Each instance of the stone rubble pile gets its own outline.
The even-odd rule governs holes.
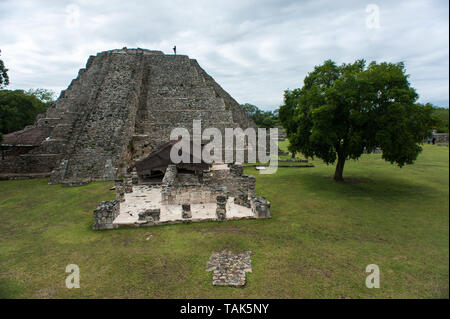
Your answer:
[[[213,285],[218,286],[244,286],[246,281],[246,272],[252,272],[250,254],[251,256],[251,251],[235,254],[230,251],[224,250],[220,252],[213,252],[208,262],[206,271],[213,271]]]

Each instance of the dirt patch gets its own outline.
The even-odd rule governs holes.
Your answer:
[[[244,233],[244,232],[241,228],[237,227],[229,227],[225,228],[219,227],[221,228],[215,228],[203,230],[196,231],[202,234],[208,234],[212,233],[213,234],[232,233]]]
[[[155,284],[176,284],[185,281],[189,275],[191,270],[185,260],[181,259],[161,258],[153,264],[147,265],[146,271],[144,277],[147,280]]]
[[[344,176],[344,180],[343,183],[348,184],[353,184],[366,183],[370,181],[369,179],[365,178],[350,178],[352,177],[346,178]],[[331,178],[333,180],[334,180],[332,176]]]
[[[129,246],[127,245],[133,242],[133,240],[128,238],[125,238],[123,241],[124,248],[125,247]]]
[[[43,288],[34,292],[33,295],[35,298],[42,299],[48,299],[53,298],[56,292],[56,290],[51,288]]]

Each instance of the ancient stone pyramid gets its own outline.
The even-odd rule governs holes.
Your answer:
[[[253,121],[248,118],[238,103],[215,82],[199,65],[197,61],[184,55],[166,55],[159,51],[123,48],[99,53],[89,58],[85,68],[80,70],[77,77],[60,96],[57,101],[44,115],[39,117],[34,125],[12,135],[5,135],[3,144],[8,144],[12,147],[0,166],[0,174],[51,174],[51,182],[72,185],[92,181],[116,179],[132,159],[137,160],[144,157],[160,145],[169,141],[170,131],[176,127],[192,128],[193,119],[202,120],[202,128],[215,127],[222,129],[226,127],[256,127]],[[20,137],[42,136],[40,141],[18,150]]]

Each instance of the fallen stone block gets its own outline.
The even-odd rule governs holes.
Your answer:
[[[113,224],[114,219],[120,214],[119,207],[119,200],[114,200],[112,201],[102,201],[95,211],[93,212],[94,216],[94,222],[93,229],[96,230],[112,229],[117,228]]]
[[[138,214],[138,220],[141,221],[152,222],[156,222],[160,220],[160,209],[149,209],[144,211],[143,211]]]
[[[270,212],[270,202],[268,201],[263,197],[256,197],[253,199],[253,203],[252,207],[256,217],[259,218],[269,218],[271,217]]]

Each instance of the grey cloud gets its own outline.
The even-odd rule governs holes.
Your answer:
[[[366,6],[370,1],[268,1],[229,0],[225,1],[96,1],[81,0],[63,3],[59,1],[0,1],[0,47],[4,61],[10,70],[11,88],[43,87],[60,90],[67,86],[80,68],[84,66],[89,55],[102,51],[125,46],[157,49],[169,54],[175,43],[180,54],[186,54],[193,58],[233,96],[241,103],[247,102],[271,110],[282,104],[283,90],[300,87],[305,76],[316,65],[327,59],[334,59],[337,63],[350,62],[356,59],[399,62],[404,60],[412,84],[420,95],[420,101],[448,107],[448,58],[448,3],[444,1],[377,1],[380,11],[380,29],[369,29],[366,25]],[[71,16],[71,7],[79,11],[79,18]]]

